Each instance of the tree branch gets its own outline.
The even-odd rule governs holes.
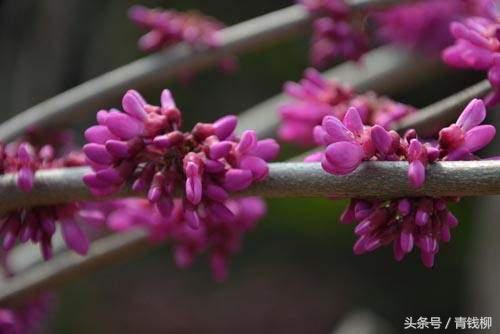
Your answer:
[[[401,48],[393,46],[385,46],[371,51],[363,56],[361,63],[351,61],[343,63],[324,73],[325,77],[336,80],[344,84],[352,86],[358,92],[373,90],[380,94],[396,93],[443,73],[445,69],[438,61],[422,57],[408,52]],[[251,108],[240,114],[237,132],[240,133],[247,129],[255,129],[261,137],[273,136],[275,128],[279,125],[280,120],[277,111],[279,106],[290,100],[285,94],[280,94]]]
[[[317,163],[285,163],[271,164],[270,177],[265,181],[251,188],[246,194],[258,194],[273,197],[322,197],[334,195],[340,197],[374,197],[379,198],[409,196],[460,196],[500,194],[500,161],[465,161],[463,162],[445,162],[433,164],[428,167],[426,182],[423,188],[415,190],[409,186],[407,176],[408,164],[404,162],[366,162],[349,176],[337,177],[325,173]],[[6,279],[0,282],[0,303],[12,303],[45,290],[58,287],[62,283],[77,276],[83,272],[91,271],[134,255],[151,247],[148,243],[146,234],[142,231],[134,231],[128,233],[112,235],[93,242],[89,253],[86,257],[81,257],[69,251],[64,251],[51,261],[41,263],[25,270],[12,279]],[[46,178],[47,182],[56,184],[60,179]],[[80,169],[74,169],[74,175],[79,174]],[[1,198],[5,198],[2,187]],[[53,188],[63,190],[60,186]],[[70,192],[63,195],[69,196]]]
[[[44,291],[58,288],[63,283],[69,280],[78,278],[81,273],[94,271],[108,264],[119,262],[137,255],[144,251],[153,247],[150,243],[144,230],[136,230],[126,233],[115,234],[93,241],[87,255],[82,257],[70,251],[66,250],[62,252],[49,261],[40,263],[29,269],[11,278],[6,278],[0,281],[0,304],[16,304],[29,297],[35,296]]]
[[[412,189],[407,180],[408,162],[365,162],[353,173],[347,176],[337,176],[326,174],[318,163],[271,163],[269,177],[264,181],[253,185],[241,195],[258,195],[266,197],[324,197],[333,196],[347,198],[369,197],[388,198],[407,196],[470,196],[500,194],[500,161],[462,161],[458,162],[440,162],[428,166],[425,186],[418,190]],[[24,194],[17,186],[15,176],[11,174],[0,176],[0,213],[22,207],[50,205],[70,202],[96,200],[81,179],[90,170],[86,167],[58,169],[37,172],[33,191]],[[143,194],[133,193],[128,186],[114,197],[142,196]]]
[[[133,88],[137,89],[153,82],[161,82],[168,78],[187,70],[195,70],[209,66],[228,55],[239,54],[260,48],[277,41],[308,31],[313,16],[301,5],[295,5],[231,26],[221,31],[221,46],[216,48],[194,48],[184,43],[148,56],[95,78],[28,109],[0,125],[0,141],[8,141],[23,133],[26,129],[32,126],[44,126],[68,120],[74,120],[86,114],[95,112],[102,104],[104,99],[110,99],[118,96],[128,89]],[[385,6],[399,2],[402,0],[348,0],[352,10],[361,10],[370,7]]]
[[[481,98],[491,91],[491,85],[486,79],[476,84],[426,107],[415,113],[406,117],[400,122],[396,124],[395,129],[400,132],[410,129],[415,129],[419,135],[424,137],[434,135],[441,127],[446,126],[456,121],[465,106],[474,98]]]
[[[111,261],[119,261],[122,256],[108,257],[107,252],[115,254],[133,254],[147,247],[135,247],[147,242],[146,234],[138,231],[105,237],[93,243],[90,254],[86,257],[79,257],[66,250],[56,255],[55,260],[34,265],[31,258],[39,254],[34,255],[33,248],[21,250],[15,257],[15,272],[19,274],[12,280],[7,279],[0,283],[0,301],[12,302],[43,290],[57,287],[60,282],[73,277],[87,270],[96,270]],[[437,165],[430,167],[437,172],[435,180],[431,173],[428,177],[426,185],[420,192],[437,196],[442,191],[462,192],[469,195],[488,194],[497,193],[499,168],[498,161],[482,161],[478,162],[451,162]],[[386,180],[374,183],[367,189],[362,189],[366,196],[370,195],[370,191],[384,185],[389,194],[395,190],[410,191],[406,182],[406,176],[407,166],[402,162],[385,170],[385,165],[370,164],[366,165],[350,177],[359,178],[357,182],[362,185],[373,177],[372,172],[366,173],[373,168],[385,174]],[[461,105],[482,94],[487,90],[482,83],[443,100],[448,102],[438,102],[422,110],[420,114],[424,115],[430,111],[433,115],[438,115],[452,112],[458,113]],[[6,175],[0,178],[0,206],[4,205],[3,209],[24,204],[23,196],[27,194],[19,194],[12,175]],[[81,180],[84,169],[75,169],[58,172],[62,173],[69,172],[68,176],[77,182],[61,182],[55,194],[50,191],[43,192],[43,197],[48,198],[62,191],[67,191],[72,194],[85,197],[89,195],[86,189],[82,187]],[[333,192],[338,195],[346,195],[355,190],[348,184],[341,182],[348,182],[349,177],[338,178],[328,175],[318,174],[329,182],[333,182]],[[277,186],[283,186],[284,182],[271,178],[267,186],[270,193],[278,191]],[[13,206],[5,205],[12,195],[16,197],[17,204]],[[324,186],[323,181],[316,181],[316,188],[321,190]],[[257,185],[253,191],[264,191],[258,187],[266,185]],[[94,252],[94,247],[108,250]],[[311,165],[318,173],[322,173],[317,166]],[[315,177],[306,171],[305,178]],[[420,122],[425,122],[431,118],[422,117]],[[298,195],[303,196],[303,192],[301,188]],[[444,179],[445,183],[435,186]],[[434,187],[438,187],[437,192],[433,192]],[[297,183],[300,179],[290,181]],[[357,173],[365,173],[364,177]],[[324,183],[330,187],[332,183]],[[478,91],[473,87],[479,87]],[[461,189],[452,188],[457,186]],[[282,177],[278,174],[277,178]]]

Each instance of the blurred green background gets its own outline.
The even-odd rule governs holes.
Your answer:
[[[467,311],[469,303],[467,284],[474,229],[471,211],[473,201],[465,200],[453,209],[462,224],[454,232],[452,244],[442,246],[435,269],[423,268],[416,254],[411,254],[402,264],[393,261],[391,248],[363,256],[354,256],[351,250],[354,239],[352,227],[337,224],[345,201],[281,199],[268,201],[269,213],[254,232],[249,234],[242,253],[233,259],[229,280],[222,284],[212,282],[206,259],[200,258],[191,270],[179,270],[174,266],[168,247],[163,247],[125,263],[110,267],[61,288],[58,308],[46,326],[46,333],[137,333],[142,332],[191,333],[329,333],[353,312],[364,310],[375,314],[396,332],[402,331],[404,316],[458,316]],[[141,32],[126,17],[127,8],[137,2],[120,0],[0,0],[0,97],[2,102],[1,117],[6,118],[34,104],[98,75],[141,57],[135,43]],[[280,92],[284,81],[298,79],[308,64],[308,35],[239,57],[239,71],[226,76],[215,69],[200,72],[188,85],[173,80],[142,92],[152,101],[157,101],[161,88],[171,88],[188,124],[201,120],[208,121],[229,113],[238,113]],[[278,0],[233,1],[229,0],[167,1],[145,1],[141,4],[183,10],[196,8],[223,21],[229,25],[290,5],[292,1]],[[401,101],[423,106],[475,81],[479,77],[461,73],[450,77],[443,77],[394,97]],[[287,144],[284,150],[286,156],[300,152]],[[91,123],[90,118],[86,123],[74,127],[78,130]],[[117,105],[106,101],[103,107]]]

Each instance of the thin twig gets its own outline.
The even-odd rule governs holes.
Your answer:
[[[396,124],[393,128],[402,134],[409,129],[415,129],[420,136],[426,138],[434,136],[441,128],[454,122],[467,104],[474,98],[481,98],[491,91],[491,84],[485,80],[421,109],[416,113],[410,115],[404,118]],[[291,161],[302,161],[308,156],[319,150],[314,149],[293,157]]]
[[[103,101],[115,98],[128,89],[134,88],[138,89],[154,82],[162,82],[166,79],[188,70],[197,70],[211,65],[228,55],[235,55],[257,49],[278,41],[309,31],[309,25],[313,17],[302,5],[294,5],[229,27],[221,31],[221,46],[216,48],[194,48],[184,43],[138,60],[88,81],[24,111],[0,125],[0,141],[6,141],[11,140],[33,126],[41,127],[69,120],[75,121],[86,114],[95,112],[97,108],[102,107]],[[386,6],[402,0],[350,0],[351,8],[356,11],[371,7]]]
[[[360,62],[346,62],[324,73],[326,78],[333,79],[343,84],[349,85],[357,91],[361,92],[370,90],[374,90],[379,94],[393,94],[402,91],[423,81],[442,74],[444,70],[438,61],[416,55],[394,46],[384,46],[367,53]],[[273,136],[275,128],[279,125],[278,107],[290,99],[282,94],[271,98],[247,110],[239,116],[239,122],[237,132],[241,133],[244,129],[255,129],[261,137]]]
[[[41,292],[58,288],[62,283],[72,279],[79,278],[81,273],[93,271],[99,269],[108,264],[119,262],[137,255],[144,251],[153,247],[150,243],[145,232],[141,230],[136,230],[131,232],[120,234],[116,234],[96,240],[92,243],[88,254],[83,257],[69,251],[64,251],[50,261],[37,264],[36,266],[11,278],[0,281],[0,303],[3,305],[7,303],[15,303],[35,295]]]
[[[481,98],[491,91],[491,85],[486,79],[472,86],[424,108],[418,112],[405,118],[394,127],[399,133],[409,129],[415,129],[419,135],[424,137],[433,135],[442,127],[454,122],[462,111],[463,107],[474,98]]]

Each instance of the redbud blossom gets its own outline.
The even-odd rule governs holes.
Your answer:
[[[446,47],[452,44],[453,38],[449,31],[449,26],[451,22],[459,20],[469,16],[487,16],[491,11],[492,0],[422,0],[398,5],[376,12],[373,16],[378,27],[377,34],[384,41],[400,44],[415,50],[433,54],[441,51]]]
[[[313,35],[311,43],[310,59],[314,67],[323,67],[332,61],[338,58],[344,58],[358,60],[366,51],[368,47],[367,39],[364,33],[350,22],[350,15],[348,7],[343,0],[301,0],[297,1],[312,13],[326,15],[313,21]]]
[[[255,131],[247,130],[238,137],[234,133],[237,123],[236,116],[226,116],[213,123],[197,123],[190,132],[181,132],[182,114],[177,108],[170,91],[164,90],[161,97],[161,107],[148,104],[138,92],[130,90],[124,95],[122,105],[124,112],[113,109],[109,111],[99,111],[97,115],[98,124],[86,130],[85,137],[89,142],[83,149],[94,172],[85,176],[84,181],[95,195],[105,195],[117,192],[124,184],[131,182],[133,190],[146,193],[149,204],[157,210],[153,225],[176,223],[180,228],[202,234],[211,240],[206,231],[214,224],[220,227],[228,223],[228,228],[236,228],[238,236],[245,230],[234,225],[249,220],[241,215],[247,209],[240,206],[249,201],[242,199],[231,199],[231,193],[241,191],[266,178],[268,174],[267,162],[275,158],[280,150],[278,144],[272,139],[258,140]],[[143,213],[151,208],[140,205],[142,209],[130,214],[145,226],[147,219],[140,218],[152,215]],[[127,226],[132,225],[122,211],[120,220],[112,219],[111,225],[116,227],[118,223]],[[217,268],[222,268],[220,260],[233,252],[217,251]],[[167,232],[168,237],[175,232]]]
[[[356,107],[363,123],[372,125],[378,124],[388,129],[399,119],[415,111],[413,107],[396,102],[384,97],[380,97],[372,92],[356,95],[351,88],[331,80],[324,79],[319,72],[313,69],[307,69],[304,73],[304,77],[299,83],[287,82],[284,87],[285,93],[294,99],[279,107],[281,122],[278,132],[281,139],[303,145],[314,145],[314,127],[320,124],[325,116],[330,115],[342,119],[350,107]]]
[[[53,307],[54,301],[54,296],[51,294],[43,294],[31,299],[20,306],[13,309],[1,308],[0,311],[0,333],[11,334],[26,334],[38,332],[42,329],[42,324],[45,319],[44,319]]]
[[[212,17],[207,16],[195,11],[186,12],[184,13],[173,10],[151,9],[138,5],[130,7],[128,15],[130,19],[139,26],[150,31],[139,39],[138,44],[140,49],[147,52],[156,51],[182,42],[186,42],[194,47],[204,46],[214,48],[218,47],[221,43],[219,31],[225,27],[223,23]],[[225,56],[219,63],[219,67],[225,72],[231,72],[235,70],[237,66],[237,58],[230,56]],[[189,79],[193,73],[185,72],[183,78]]]
[[[207,190],[210,197],[224,202],[224,206],[219,206],[212,209],[222,211],[214,216],[208,212],[199,216],[199,227],[194,229],[186,223],[183,211],[183,201],[175,199],[173,203],[172,213],[166,218],[160,213],[145,199],[132,198],[108,202],[105,206],[99,206],[100,212],[104,215],[101,222],[106,224],[111,230],[121,232],[136,228],[146,229],[149,233],[152,241],[156,243],[166,241],[172,245],[174,260],[178,267],[183,268],[189,267],[194,261],[196,257],[204,253],[209,255],[212,272],[215,280],[221,281],[226,278],[231,257],[241,249],[244,236],[253,229],[266,212],[266,206],[264,201],[257,197],[248,197],[229,199],[227,192],[219,188],[211,188]],[[228,218],[222,220],[215,218],[226,214]]]
[[[191,12],[183,13],[172,10],[149,9],[139,5],[129,8],[129,16],[131,20],[139,26],[149,30],[151,30],[139,40],[139,44],[140,48],[145,51],[150,51],[157,50],[166,46],[183,41],[193,44],[200,44],[216,47],[219,43],[217,31],[223,28],[224,24],[211,17],[202,14],[197,12]]]
[[[479,159],[474,153],[489,144],[495,135],[495,128],[490,125],[481,125],[485,118],[486,112],[483,101],[475,99],[469,103],[455,123],[441,130],[437,142],[425,142],[418,139],[415,130],[409,130],[403,138],[393,131],[388,131],[379,125],[369,126],[364,125],[356,108],[350,108],[342,121],[333,116],[327,116],[322,120],[322,125],[315,128],[315,137],[318,144],[326,146],[325,151],[310,157],[305,161],[320,161],[324,170],[330,174],[343,175],[353,173],[363,161],[409,161],[408,174],[409,183],[415,188],[423,187],[425,180],[425,172],[427,165],[439,160],[464,160]],[[355,254],[362,254],[392,243],[396,260],[400,261],[416,247],[420,249],[423,264],[428,267],[432,267],[441,242],[449,242],[451,238],[450,230],[458,225],[458,221],[447,208],[447,201],[458,201],[458,198],[445,198],[413,197],[389,200],[353,199],[340,219],[344,223],[357,222],[354,232],[359,237],[353,248]]]
[[[486,100],[488,105],[494,105],[498,103],[500,98],[500,42],[499,38],[500,24],[498,13],[494,13],[488,17],[471,17],[461,22],[453,22],[450,26],[451,33],[456,40],[454,44],[443,51],[442,56],[443,60],[449,65],[462,68],[468,68],[478,70],[484,70],[488,72],[488,78],[494,89],[493,93],[488,96]]]
[[[74,219],[80,207],[79,203],[69,203],[67,204],[22,208],[10,211],[0,217],[0,234],[3,238],[2,246],[5,251],[11,250],[17,242],[24,243],[29,241],[39,244],[43,257],[48,260],[52,254],[52,238],[56,230],[56,226],[60,226],[63,238],[69,248],[82,255],[87,253],[89,245],[86,237]],[[17,184],[22,191],[30,192],[33,187],[35,174],[39,170],[80,166],[84,165],[84,155],[75,151],[58,158],[56,150],[52,145],[46,145],[37,149],[27,142],[15,142],[4,146],[0,146],[0,164],[2,173],[17,173]]]

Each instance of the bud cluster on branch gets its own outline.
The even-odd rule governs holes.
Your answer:
[[[9,276],[0,295],[0,301],[32,294],[38,296],[15,309],[0,309],[0,332],[24,333],[37,325],[50,304],[41,292],[82,269],[133,250],[132,245],[170,243],[177,266],[189,267],[199,255],[207,254],[215,281],[222,281],[228,277],[230,259],[241,249],[245,235],[254,229],[267,210],[263,197],[319,197],[351,200],[339,220],[342,224],[356,223],[353,252],[360,255],[390,244],[398,262],[418,247],[423,265],[433,268],[438,250],[451,240],[451,232],[459,223],[447,205],[459,201],[462,196],[500,194],[500,162],[497,157],[482,159],[477,154],[495,138],[495,126],[484,123],[488,108],[500,103],[500,16],[493,0],[423,0],[400,3],[390,0],[299,0],[297,5],[227,28],[214,18],[195,11],[186,13],[135,6],[129,10],[129,19],[148,32],[137,43],[142,50],[157,53],[84,84],[27,111],[0,125],[0,211],[1,265]],[[196,123],[189,131],[183,128],[183,116],[169,89],[162,90],[159,106],[147,102],[133,87],[175,75],[187,76],[207,64],[218,63],[227,70],[236,68],[233,55],[299,32],[309,25],[313,28],[310,54],[311,66],[324,67],[339,58],[353,60],[363,66],[364,57],[375,43],[403,44],[410,50],[432,57],[440,53],[448,65],[488,71],[488,80],[421,110],[371,91],[363,92],[369,85],[352,88],[333,79],[326,79],[316,69],[308,68],[299,82],[287,82],[283,89],[287,98],[267,120],[271,129],[279,119],[278,139],[305,147],[318,146],[302,163],[270,163],[278,157],[281,145],[272,138],[260,139],[249,115],[248,129],[237,128],[238,116],[227,115],[211,123]],[[42,128],[58,122],[75,111],[95,112],[95,103],[104,104],[102,97],[123,94],[121,110],[112,108],[97,111],[96,122],[83,133],[87,143],[80,149],[68,138],[57,141]],[[9,258],[16,245],[31,242],[39,245],[44,261],[53,258],[53,239],[59,231],[67,247],[79,255],[91,254],[87,262],[64,251],[54,266],[40,264],[18,277],[9,266]],[[109,235],[110,244],[102,242],[93,254],[91,240],[95,235]],[[401,65],[394,65],[393,73],[408,70]],[[449,124],[462,107],[466,107],[454,123]],[[373,23],[374,31],[368,31],[367,22]]]

